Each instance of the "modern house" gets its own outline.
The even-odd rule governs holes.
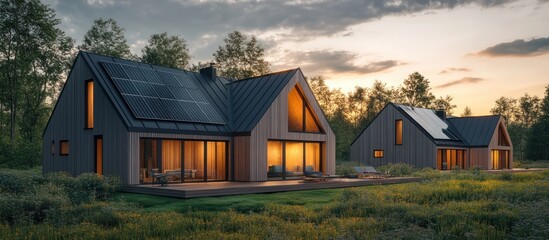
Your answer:
[[[152,183],[154,174],[163,173],[170,182],[249,181],[261,181],[290,179],[310,174],[335,174],[335,137],[326,119],[300,69],[295,69],[242,80],[218,77],[214,66],[193,72],[152,65],[84,52],[79,52],[43,134],[43,173],[65,171],[75,175],[86,172],[119,176],[125,184],[137,184]]]
[[[446,116],[445,112],[434,110],[389,103],[384,108],[353,142],[351,146],[351,160],[362,162],[368,165],[378,166],[390,163],[406,163],[421,168],[428,167],[443,170],[456,168],[465,169],[480,167],[484,169],[505,169],[512,168],[513,147],[502,116],[454,117]]]

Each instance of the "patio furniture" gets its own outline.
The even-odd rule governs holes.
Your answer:
[[[167,175],[162,173],[160,173],[159,169],[155,168],[156,169],[151,169],[151,175],[153,179],[153,184],[160,184],[161,186],[165,186],[168,182]]]
[[[358,177],[369,178],[384,178],[384,175],[371,166],[359,167],[361,166],[355,166],[354,169],[357,174]]]

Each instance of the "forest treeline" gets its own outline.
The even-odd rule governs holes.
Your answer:
[[[42,134],[57,98],[77,53],[81,50],[158,65],[195,71],[215,61],[219,75],[240,79],[270,73],[270,64],[265,60],[264,49],[255,37],[236,31],[229,33],[217,50],[213,52],[210,61],[193,63],[187,42],[183,37],[162,32],[151,35],[140,56],[132,53],[125,37],[125,29],[113,19],[96,19],[84,35],[79,45],[59,28],[61,20],[57,18],[53,9],[38,0],[0,0],[0,95],[0,166],[13,167],[32,167],[40,164],[42,145]],[[380,81],[375,81],[370,88],[358,87],[353,91],[346,93],[338,89],[329,89],[322,76],[311,76],[308,80],[337,137],[337,159],[341,161],[349,160],[349,147],[352,140],[374,117],[389,101],[420,107],[444,109],[451,115],[456,107],[452,102],[452,96],[435,96],[431,91],[429,80],[419,73],[415,72],[407,76],[400,87],[388,87]],[[547,151],[549,132],[549,87],[542,99],[526,94],[518,99],[503,97],[496,101],[491,113],[503,115],[508,122],[508,127],[519,159],[549,159]],[[470,108],[466,107],[464,112],[459,115],[472,115]]]

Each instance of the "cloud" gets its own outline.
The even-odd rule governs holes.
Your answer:
[[[369,62],[364,64],[357,64],[358,58],[356,54],[346,51],[338,51],[322,50],[320,51],[294,52],[286,53],[280,62],[285,62],[281,64],[272,67],[279,70],[287,68],[292,68],[298,66],[302,68],[306,73],[315,75],[320,74],[340,74],[344,73],[359,74],[366,74],[380,72],[406,63],[395,60],[386,60]]]
[[[491,47],[485,49],[477,54],[482,56],[497,57],[525,57],[536,56],[545,54],[549,53],[549,37],[547,38],[538,38],[525,41],[526,40],[520,39],[510,42],[501,43]]]
[[[469,72],[472,70],[468,68],[448,68],[443,70],[438,74],[443,74],[455,72]]]
[[[141,39],[147,38],[154,33],[166,32],[176,35],[182,35],[189,43],[191,47],[193,43],[200,44],[200,37],[206,34],[226,36],[228,32],[235,30],[250,32],[280,31],[283,37],[278,41],[295,41],[300,39],[348,33],[351,26],[393,15],[404,15],[427,11],[443,9],[451,9],[466,5],[476,5],[485,8],[504,5],[517,0],[413,0],[406,1],[398,0],[381,0],[359,1],[352,0],[332,1],[323,0],[286,2],[282,1],[204,1],[194,0],[190,1],[182,0],[163,1],[135,0],[130,1],[96,0],[80,1],[68,0],[43,0],[54,8],[58,17],[64,20],[61,25],[73,38],[80,40],[84,34],[90,27],[93,20],[100,17],[107,18],[113,18],[118,21],[120,25],[126,29],[126,36],[130,45]],[[210,56],[203,55],[205,51],[200,51],[197,57],[211,57],[211,53],[222,42],[222,38],[218,38],[215,42],[210,43],[208,48]],[[67,31],[75,28],[74,32]]]
[[[485,80],[483,78],[475,77],[464,77],[464,78],[457,80],[452,81],[438,86],[435,88],[445,88],[456,85],[463,84],[471,84],[480,82]]]

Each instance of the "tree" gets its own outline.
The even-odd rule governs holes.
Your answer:
[[[472,116],[472,111],[467,105],[464,109],[463,113],[459,116],[464,117]]]
[[[527,128],[531,127],[534,122],[538,119],[541,111],[540,104],[540,99],[536,96],[530,96],[527,92],[523,97],[519,98],[518,103],[518,108],[515,117],[516,121],[523,125],[523,126]]]
[[[77,48],[81,50],[109,56],[128,59],[133,59],[136,57],[131,54],[129,45],[128,45],[124,35],[125,29],[119,26],[117,22],[114,19],[110,18],[106,20],[100,18],[95,20],[91,28],[86,33],[84,36],[83,43]]]
[[[516,104],[517,100],[512,98],[504,97],[502,97],[497,100],[496,99],[495,106],[490,111],[492,114],[499,115],[503,116],[504,119],[507,124],[509,124],[513,122],[514,118],[517,114],[517,109]]]
[[[549,158],[549,151],[546,150],[549,148],[549,141],[546,139],[549,139],[549,85],[546,86],[545,95],[541,102],[541,114],[538,121],[533,124],[530,130],[526,146],[527,150],[527,158],[533,160],[541,160],[539,159],[548,160]]]
[[[457,107],[457,106],[451,103],[451,102],[453,99],[454,98],[448,95],[445,97],[440,97],[433,102],[434,109],[435,108],[444,110],[448,115],[452,115],[453,113],[453,109]]]
[[[356,86],[354,91],[349,93],[347,100],[348,100],[346,115],[349,120],[353,125],[354,128],[358,129],[366,119],[367,115],[368,105],[368,89]]]
[[[0,121],[0,157],[4,163],[11,165],[21,165],[32,166],[36,164],[40,158],[41,146],[41,134],[51,110],[50,100],[53,99],[61,84],[62,77],[68,67],[68,63],[73,47],[73,40],[65,35],[58,27],[60,20],[55,18],[54,10],[36,0],[19,0],[17,1],[0,1],[0,36],[0,66],[0,119],[4,119],[1,115],[5,114],[9,116],[5,124]],[[9,134],[4,134],[4,125],[9,127]],[[3,139],[8,135],[10,140]],[[9,146],[4,145],[7,141]]]
[[[248,40],[249,37],[237,31],[228,34],[228,37],[224,39],[225,45],[219,47],[217,51],[213,54],[220,75],[227,77],[233,77],[231,78],[242,79],[267,74],[269,71],[269,63],[263,59],[264,55],[264,49],[259,44],[255,36],[253,36]]]
[[[401,91],[407,102],[406,103],[414,107],[421,107],[426,108],[431,106],[431,104],[435,98],[433,94],[430,91],[431,89],[429,85],[430,81],[416,71],[408,76],[408,78],[404,80],[404,84],[401,88]]]
[[[375,116],[391,101],[392,90],[387,88],[385,83],[379,82],[381,81],[376,80],[373,85],[368,94],[368,104],[366,118],[368,122],[372,121]]]
[[[142,61],[146,63],[181,69],[187,69],[189,65],[190,56],[187,44],[184,38],[177,36],[169,36],[165,31],[164,33],[156,34],[151,35],[146,46],[142,50]]]

